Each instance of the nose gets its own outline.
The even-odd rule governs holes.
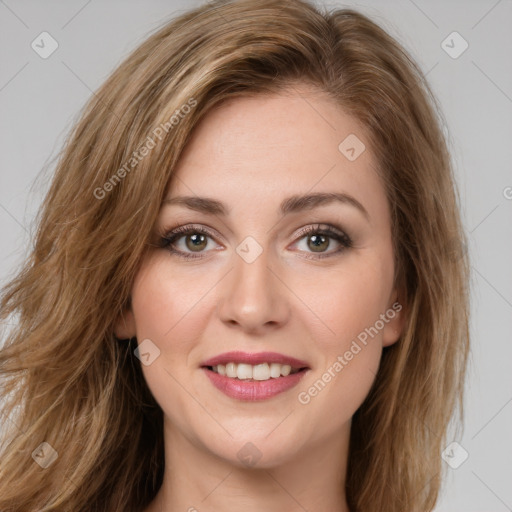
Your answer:
[[[281,327],[288,321],[290,316],[289,291],[276,270],[269,265],[268,251],[263,251],[253,262],[247,262],[239,254],[234,253],[234,268],[228,274],[222,284],[217,311],[221,321],[231,327],[237,327],[242,330],[254,334],[261,334]]]

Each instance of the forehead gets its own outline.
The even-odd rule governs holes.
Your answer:
[[[240,209],[257,199],[260,209],[266,205],[277,207],[284,197],[309,191],[345,192],[362,198],[372,196],[372,202],[386,200],[369,146],[366,131],[355,118],[349,116],[331,99],[319,91],[305,88],[291,88],[279,94],[232,98],[208,113],[196,128],[182,154],[174,173],[167,196],[192,195],[215,197]],[[356,137],[366,148],[354,161],[349,160],[338,146],[349,136]]]

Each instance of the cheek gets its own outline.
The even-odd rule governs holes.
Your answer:
[[[330,360],[328,364],[305,383],[298,392],[298,406],[305,421],[311,425],[312,437],[320,439],[325,436],[336,435],[342,425],[349,423],[355,413],[367,397],[375,378],[377,372],[381,351],[377,345],[365,347],[359,344],[359,349],[352,345],[352,350],[342,351]],[[350,361],[347,357],[347,352],[352,354]]]
[[[215,283],[215,277],[209,274],[199,272],[177,272],[169,262],[165,255],[158,255],[152,261],[148,262],[138,275],[134,283],[132,293],[132,304],[136,326],[138,339],[149,338],[166,350],[172,342],[172,352],[179,353],[182,345],[186,345],[204,330],[205,315],[201,314],[202,309],[206,303],[205,294]]]
[[[364,401],[369,392],[377,374],[382,352],[381,331],[372,330],[384,310],[383,302],[370,282],[359,279],[346,279],[336,292],[330,295],[330,299],[319,305],[323,314],[322,321],[330,327],[329,331],[322,325],[309,328],[315,343],[314,351],[320,356],[314,370],[301,386],[298,392],[297,400],[307,422],[311,422],[312,435],[319,438],[338,432],[341,425],[347,423]],[[313,424],[321,417],[322,427],[317,429]]]
[[[332,360],[333,354],[343,353],[348,347],[353,339],[375,324],[381,314],[385,312],[391,288],[390,270],[385,263],[377,261],[373,264],[367,259],[362,266],[354,259],[354,265],[328,272],[319,273],[311,280],[296,280],[294,287],[297,296],[306,298],[305,302],[307,306],[301,315],[305,322],[309,324],[308,330],[312,333],[320,351],[328,355]]]
[[[382,324],[381,315],[385,313],[392,280],[389,276],[389,269],[384,259],[376,261],[367,260],[361,267],[335,272],[326,280],[322,279],[317,280],[318,287],[309,287],[308,304],[314,312],[319,312],[318,318],[309,313],[303,318],[308,318],[309,330],[314,341],[316,354],[322,354],[314,371],[300,388],[298,401],[312,417],[320,416],[324,418],[326,429],[334,432],[340,424],[349,420],[365,399],[372,385],[377,373],[382,352]],[[305,287],[301,293],[306,293]]]
[[[158,347],[159,354],[152,363],[141,367],[145,379],[152,394],[167,416],[171,418],[173,423],[186,430],[188,416],[182,413],[191,407],[190,395],[185,391],[183,386],[195,396],[197,391],[190,379],[189,355],[192,348],[199,343],[204,332],[205,316],[201,311],[202,298],[214,282],[213,278],[203,275],[192,278],[190,273],[176,272],[164,255],[160,254],[147,262],[138,274],[132,287],[132,307],[135,319],[137,339],[140,345],[142,340],[149,339]]]

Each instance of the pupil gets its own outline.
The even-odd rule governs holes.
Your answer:
[[[313,243],[313,247],[316,248],[321,248],[322,243],[324,246],[327,239],[325,236],[321,235],[312,235],[310,238],[310,239]]]
[[[189,240],[191,240],[192,244],[193,245],[189,248],[195,249],[193,248],[202,248],[202,243],[204,246],[205,239],[205,235],[201,234],[192,234],[194,235],[190,235]]]

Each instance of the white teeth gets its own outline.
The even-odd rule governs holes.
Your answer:
[[[231,362],[225,365],[212,366],[212,370],[220,375],[232,378],[237,378],[241,380],[250,380],[263,381],[275,378],[283,377],[298,372],[298,369],[294,369],[289,365],[284,365],[277,363],[264,363],[252,366],[254,365],[243,363],[238,364]]]
[[[235,363],[228,363],[226,366],[226,375],[229,377],[233,378],[237,377],[237,368]],[[213,367],[216,369],[217,369],[217,367]]]
[[[255,380],[261,380],[259,381],[268,380],[270,377],[270,369],[268,363],[262,363],[264,364],[255,365],[252,370],[253,378]]]
[[[238,379],[251,379],[253,374],[252,367],[251,365],[247,364],[238,364],[237,367],[237,375]]]
[[[281,365],[277,363],[271,363],[270,368],[270,377],[275,378],[276,378],[280,377],[281,373]]]
[[[281,370],[281,374],[282,376],[286,376],[290,374],[291,370],[291,366],[289,365],[282,365]]]

